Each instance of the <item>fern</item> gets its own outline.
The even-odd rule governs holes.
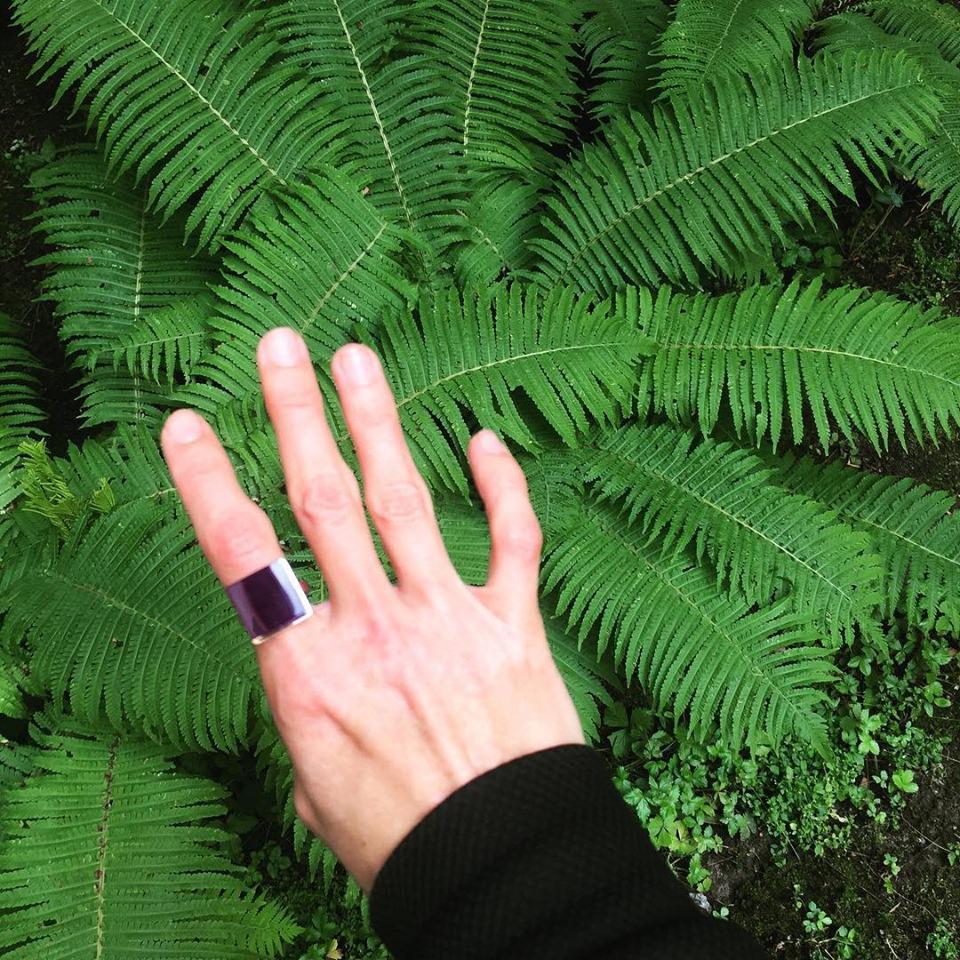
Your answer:
[[[185,226],[187,236],[196,233],[198,246],[216,248],[219,238],[237,225],[252,202],[268,187],[292,182],[301,170],[322,157],[332,159],[331,142],[340,131],[321,102],[321,89],[292,70],[271,64],[280,48],[264,27],[262,14],[249,12],[238,15],[216,0],[73,0],[66,6],[58,0],[15,0],[16,22],[26,30],[41,79],[61,73],[55,104],[75,82],[74,111],[87,102],[88,128],[93,126],[113,170],[132,171],[138,183],[149,174],[148,206],[164,217],[191,203]]]
[[[656,45],[655,54],[659,61],[659,88],[669,94],[699,88],[722,76],[735,73],[748,74],[771,63],[785,62],[790,58],[799,35],[812,21],[820,0],[778,0],[777,4],[766,0],[679,0],[673,19]]]
[[[13,505],[21,492],[13,470],[19,454],[19,445],[23,440],[48,434],[43,427],[45,416],[38,403],[39,378],[40,366],[27,347],[21,328],[8,315],[0,313],[0,557],[4,553],[9,540],[15,534],[10,515]]]
[[[136,377],[163,388],[168,394],[174,392],[175,385],[181,378],[189,383],[194,370],[198,365],[207,347],[209,317],[214,309],[212,296],[202,294],[189,299],[179,300],[152,313],[136,326],[117,337],[112,350],[112,365],[115,373],[123,361],[131,378]]]
[[[222,283],[216,287],[217,303],[208,323],[212,349],[192,370],[196,383],[177,392],[177,400],[190,402],[205,410],[219,411],[228,400],[260,397],[259,375],[256,368],[256,342],[273,326],[293,326],[304,336],[314,352],[327,356],[348,339],[346,333],[354,324],[370,324],[386,307],[401,308],[414,298],[414,287],[405,278],[404,264],[409,237],[378,214],[349,177],[327,168],[294,191],[279,192],[271,209],[253,215],[239,234],[224,241]]]
[[[598,623],[597,651],[602,654],[615,632],[614,657],[628,679],[636,676],[660,710],[672,709],[677,717],[689,708],[689,726],[694,735],[705,737],[716,723],[726,742],[736,749],[743,745],[778,744],[786,735],[797,735],[824,749],[824,723],[817,709],[825,694],[819,685],[836,676],[824,650],[815,646],[816,633],[808,619],[794,610],[787,598],[753,612],[746,601],[721,593],[707,573],[684,554],[668,557],[646,544],[644,532],[628,525],[612,506],[584,500],[578,521],[546,548],[543,574],[545,590],[558,589],[557,614],[565,617],[581,643],[592,626]]]
[[[580,27],[580,39],[585,49],[595,87],[589,92],[588,101],[592,112],[598,119],[608,119],[630,107],[642,107],[648,100],[653,78],[653,47],[668,23],[671,9],[661,0],[582,0],[587,17]]]
[[[0,948],[7,960],[30,960],[39,956],[57,960],[82,956],[195,958],[200,956],[273,957],[301,931],[284,909],[257,893],[250,893],[246,879],[221,849],[231,835],[209,821],[225,813],[223,788],[209,781],[176,773],[169,759],[171,750],[120,734],[97,737],[75,721],[62,720],[51,729],[31,729],[37,747],[32,753],[33,768],[22,787],[9,791],[0,810],[0,912],[4,912]]]
[[[920,626],[927,626],[955,596],[960,579],[960,517],[956,496],[905,478],[887,477],[848,468],[840,463],[820,464],[808,458],[798,458],[788,455],[775,461],[779,481],[789,489],[816,498],[837,512],[840,518],[868,534],[883,564],[883,615],[890,618],[897,609],[903,609],[910,621]]]
[[[815,59],[758,68],[750,78],[720,78],[696,95],[674,98],[655,109],[651,121],[636,112],[610,121],[602,143],[590,146],[559,175],[560,189],[546,199],[545,236],[530,243],[540,256],[543,275],[552,283],[572,283],[606,293],[625,282],[669,281],[697,284],[701,270],[728,275],[742,274],[747,251],[772,256],[773,241],[784,242],[783,222],[810,220],[811,204],[829,213],[833,190],[853,198],[854,192],[846,161],[873,181],[885,158],[925,136],[939,109],[938,95],[924,84],[919,66],[902,56],[880,51],[868,54],[818,55]]]
[[[411,450],[430,485],[468,493],[459,454],[466,447],[472,433],[464,414],[467,409],[478,421],[529,450],[538,445],[512,392],[520,388],[561,439],[573,447],[590,422],[611,423],[629,411],[638,357],[647,349],[647,342],[626,325],[606,300],[598,304],[568,288],[556,288],[548,292],[518,284],[500,285],[494,288],[467,290],[462,294],[452,289],[421,297],[417,319],[409,315],[387,315],[377,333],[376,346],[389,373]]]
[[[536,228],[538,217],[539,185],[508,175],[491,174],[476,178],[473,198],[456,212],[462,219],[460,241],[455,251],[454,274],[461,288],[495,283],[506,276],[522,276],[529,261],[528,242]]]
[[[386,55],[408,10],[402,0],[279,0],[266,10],[266,26],[280,42],[284,62],[294,66],[330,93],[331,110],[341,133],[337,149],[341,155],[362,161],[364,186],[385,217],[426,238],[438,254],[445,249],[456,226],[454,211],[463,192],[457,169],[451,99],[442,74],[423,55],[393,56]]]
[[[576,35],[573,24],[577,9],[569,0],[542,0],[536,4],[523,0],[419,0],[408,33],[414,49],[432,62],[453,88],[455,147],[471,171],[491,166],[523,171],[545,165],[538,153],[565,134],[571,124],[576,91],[572,60]]]
[[[194,543],[187,518],[160,510],[151,502],[135,501],[85,524],[76,524],[54,558],[37,557],[7,589],[1,600],[6,618],[4,629],[28,637],[33,677],[58,701],[68,696],[72,712],[81,720],[92,724],[105,717],[116,729],[133,722],[151,739],[188,748],[237,750],[248,734],[251,704],[262,694],[254,656],[220,585]]]
[[[758,456],[740,448],[708,439],[698,442],[693,434],[669,425],[649,426],[635,424],[598,436],[597,446],[586,454],[581,474],[599,501],[619,501],[629,522],[645,534],[644,547],[658,541],[665,554],[674,554],[694,544],[698,561],[706,555],[715,566],[721,581],[726,581],[751,604],[766,605],[787,587],[797,609],[817,619],[837,642],[858,624],[872,632],[874,610],[879,602],[879,564],[871,552],[871,538],[847,528],[811,498],[787,494]]]
[[[905,446],[908,428],[916,437],[937,439],[938,429],[950,434],[960,422],[960,354],[956,349],[960,320],[885,295],[848,287],[824,291],[821,279],[805,284],[795,280],[789,287],[759,286],[719,297],[677,294],[662,290],[641,328],[657,343],[656,354],[644,369],[641,390],[648,398],[650,407],[678,422],[696,421],[705,434],[716,427],[725,400],[738,436],[748,436],[755,444],[768,435],[776,448],[788,435],[798,444],[811,432],[805,420],[812,417],[816,440],[825,451],[830,448],[833,425],[852,443],[862,434],[877,451],[887,448],[891,432]]]
[[[960,62],[943,58],[952,51],[949,33],[931,33],[918,28],[924,23],[921,11],[916,21],[905,15],[906,7],[889,7],[889,12],[899,11],[900,16],[886,16],[887,7],[862,7],[898,34],[887,33],[878,23],[861,13],[850,12],[827,19],[821,26],[818,42],[821,47],[832,50],[873,48],[904,49],[925,66],[930,82],[943,94],[944,106],[927,141],[908,150],[903,159],[908,170],[933,199],[942,201],[944,212],[954,225],[960,224]]]
[[[89,147],[72,148],[33,174],[32,185],[39,208],[36,227],[54,249],[37,261],[56,270],[43,283],[43,297],[53,302],[68,356],[83,372],[81,392],[85,426],[142,420],[158,425],[164,410],[169,408],[168,391],[135,367],[125,372],[112,369],[110,353],[116,349],[116,339],[138,334],[157,312],[179,300],[199,295],[216,276],[214,263],[205,256],[188,257],[182,245],[182,222],[175,218],[160,226],[149,213],[144,195],[127,180],[109,181],[101,158]]]
[[[960,66],[960,11],[948,3],[943,3],[938,0],[869,0],[857,9],[873,19],[887,31],[936,48],[945,60],[956,66]]]

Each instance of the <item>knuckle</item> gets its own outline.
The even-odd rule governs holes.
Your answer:
[[[313,477],[306,481],[302,488],[294,498],[294,508],[297,513],[310,523],[328,522],[346,516],[353,501],[349,489],[339,474],[331,472]]]
[[[426,513],[425,497],[423,492],[417,484],[406,482],[402,482],[387,485],[381,490],[370,491],[368,506],[371,514],[377,522],[389,523],[404,523],[422,518]]]
[[[390,424],[397,416],[396,408],[392,400],[378,396],[372,396],[356,402],[355,409],[355,417],[362,428],[379,428]]]
[[[539,522],[533,514],[525,517],[512,518],[502,525],[501,543],[506,550],[512,554],[524,559],[533,559],[539,556],[543,546],[543,534]]]
[[[211,548],[220,556],[235,561],[241,561],[262,555],[266,544],[270,543],[271,535],[267,529],[269,521],[261,510],[226,516],[214,524],[210,537]]]

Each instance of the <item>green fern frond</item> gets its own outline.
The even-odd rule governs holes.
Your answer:
[[[238,15],[217,0],[70,0],[15,0],[16,23],[26,30],[41,80],[62,72],[55,103],[75,84],[74,110],[87,103],[88,127],[93,126],[112,170],[132,171],[138,182],[149,176],[148,206],[167,218],[174,210],[191,206],[185,225],[186,236],[196,233],[198,246],[215,248],[219,237],[235,228],[256,197],[267,188],[292,182],[299,172],[323,157],[332,160],[331,141],[341,132],[321,103],[322,89],[290,68],[271,63],[280,51],[257,11]]]
[[[537,448],[537,442],[512,392],[520,388],[564,443],[573,446],[591,421],[607,423],[629,413],[638,359],[649,343],[612,310],[609,301],[599,303],[566,287],[548,291],[515,283],[458,292],[452,289],[422,296],[417,315],[387,314],[376,333],[375,344],[393,386],[402,423],[413,454],[427,482],[434,488],[445,488],[469,495],[460,456],[472,435],[465,414],[526,448]]]
[[[25,704],[21,686],[26,676],[24,666],[6,653],[0,651],[0,716],[11,718],[23,719],[30,716]],[[4,833],[0,827],[0,836]]]
[[[857,8],[857,12],[861,12],[873,19],[887,32],[935,47],[944,59],[956,66],[960,66],[960,12],[951,3],[943,3],[938,0],[869,0]]]
[[[557,614],[565,617],[581,644],[592,626],[598,624],[598,653],[602,653],[615,634],[614,658],[628,680],[636,677],[660,709],[671,707],[678,717],[688,708],[691,733],[705,740],[716,728],[731,748],[777,742],[794,734],[823,748],[825,725],[818,706],[825,696],[820,686],[837,675],[825,650],[816,644],[817,633],[807,617],[794,610],[788,598],[753,612],[746,601],[720,592],[711,577],[684,555],[664,557],[660,551],[646,545],[644,532],[627,524],[611,505],[582,501],[580,521],[546,547],[542,576],[546,590],[558,588]]]
[[[833,193],[855,196],[848,163],[873,181],[884,160],[927,134],[941,104],[938,95],[924,83],[921,67],[900,55],[878,52],[833,56],[823,51],[812,60],[758,67],[751,76],[719,78],[692,97],[675,97],[657,106],[650,121],[635,111],[609,122],[602,142],[585,147],[582,156],[558,172],[559,190],[547,198],[543,226],[547,236],[530,244],[542,259],[541,271],[551,283],[572,282],[597,292],[610,292],[629,282],[699,283],[700,270],[732,276],[743,274],[748,251],[771,258],[774,242],[785,243],[783,223],[810,221],[812,205],[830,214]]]
[[[878,452],[888,447],[891,431],[905,447],[908,428],[917,438],[937,440],[938,430],[950,435],[960,423],[960,320],[883,294],[847,287],[825,290],[820,278],[806,285],[797,280],[788,287],[758,286],[723,296],[673,294],[663,288],[643,329],[657,344],[655,355],[642,372],[641,395],[647,394],[652,409],[678,422],[696,421],[705,434],[713,431],[723,408],[730,411],[736,433],[758,443],[768,434],[775,448],[788,433],[798,445],[812,432],[825,452],[830,447],[833,424],[851,442],[864,435]],[[804,420],[811,417],[814,430]]]
[[[214,261],[203,255],[189,257],[182,244],[182,222],[176,218],[161,226],[149,212],[144,194],[125,179],[109,180],[101,157],[90,147],[71,148],[34,173],[31,183],[39,209],[35,228],[54,249],[36,262],[54,269],[43,282],[43,298],[52,301],[69,358],[83,370],[82,387],[85,426],[143,420],[156,425],[170,403],[167,392],[135,368],[127,372],[111,370],[111,356],[120,337],[140,335],[143,326],[159,311],[180,300],[200,295],[217,275]]]
[[[813,20],[821,0],[779,0],[775,3],[765,0],[679,0],[673,18],[656,47],[654,54],[659,61],[659,87],[667,94],[696,90],[720,76],[734,73],[747,74],[770,63],[788,62],[801,33]]]
[[[864,14],[850,11],[827,19],[821,24],[817,42],[820,47],[836,51],[847,49],[883,48],[906,51],[925,66],[930,82],[942,93],[944,106],[927,141],[909,148],[903,158],[904,164],[921,187],[934,199],[942,202],[944,213],[955,226],[960,226],[960,67],[944,58],[937,46],[923,38],[923,31],[916,31],[917,39],[887,32],[876,22]]]
[[[491,166],[524,171],[544,165],[538,153],[551,144],[562,139],[572,123],[576,87],[573,75],[576,5],[568,0],[445,0],[420,0],[411,16],[407,33],[415,50],[431,62],[452,88],[455,144],[458,155],[465,159],[469,171]]]
[[[752,604],[765,605],[788,589],[796,608],[816,619],[838,644],[857,624],[873,631],[875,610],[880,601],[880,567],[867,535],[852,530],[814,500],[788,493],[775,482],[774,471],[752,452],[710,439],[699,442],[694,434],[671,425],[630,425],[615,431],[598,432],[581,469],[597,501],[617,501],[629,521],[645,534],[644,547],[658,544],[666,556],[694,545],[698,563],[708,556],[721,580]]]
[[[329,94],[333,116],[342,129],[338,151],[362,162],[363,182],[375,204],[387,218],[427,238],[439,254],[450,241],[450,231],[456,229],[455,211],[465,193],[457,167],[455,147],[456,135],[452,122],[453,106],[443,74],[422,55],[397,56],[389,54],[410,7],[401,0],[279,0],[266,10],[266,26],[280,42],[284,64],[293,65]]]
[[[190,299],[177,301],[146,316],[141,323],[118,336],[112,359],[114,373],[123,361],[131,377],[138,376],[171,392],[179,376],[189,384],[192,373],[207,349],[209,319],[215,309],[213,297],[209,295],[200,295]]]
[[[137,500],[87,524],[76,524],[57,556],[28,566],[2,597],[7,629],[25,634],[31,654],[31,673],[58,701],[68,696],[73,714],[85,722],[109,721],[116,729],[132,722],[151,739],[184,747],[236,751],[248,733],[251,703],[262,694],[255,658],[225,593],[196,546],[188,519]]]
[[[537,225],[539,218],[538,204],[539,192],[538,185],[509,176],[490,175],[474,178],[474,188],[470,201],[456,212],[462,219],[462,239],[455,251],[454,274],[461,288],[494,283],[508,276],[520,277],[530,258],[527,243]]]
[[[193,369],[194,382],[175,392],[176,399],[217,415],[230,400],[259,402],[260,384],[256,363],[257,342],[270,328],[289,325],[301,332],[315,355],[327,356],[348,340],[347,332],[356,324],[371,324],[385,308],[401,309],[415,299],[415,287],[404,277],[409,234],[391,225],[362,194],[358,185],[345,174],[328,167],[294,189],[278,192],[270,208],[253,212],[237,235],[224,240],[222,283],[215,288],[218,303],[207,324],[213,348]]]
[[[0,557],[3,555],[14,532],[10,514],[21,490],[16,478],[14,468],[20,452],[19,447],[24,440],[49,435],[43,425],[46,417],[39,403],[40,365],[28,349],[22,328],[7,315],[0,313]]]
[[[593,114],[600,119],[608,119],[628,107],[640,107],[648,101],[653,80],[653,46],[667,26],[671,10],[662,0],[583,0],[582,6],[588,16],[580,26],[580,39],[584,47],[596,85],[589,93],[587,101]]]
[[[118,734],[95,737],[75,722],[61,721],[54,730],[32,728],[37,749],[31,751],[34,768],[21,787],[7,791],[0,815],[0,910],[5,918],[0,930],[0,949],[7,960],[67,960],[74,957],[179,958],[226,956],[250,959],[276,957],[301,931],[286,910],[260,893],[251,893],[245,879],[223,850],[231,835],[209,821],[226,813],[224,789],[213,782],[175,772],[169,749]]]
[[[941,610],[947,601],[960,595],[960,518],[956,496],[909,479],[884,476],[846,467],[841,463],[818,463],[809,458],[795,458],[789,455],[777,459],[778,480],[789,489],[817,499],[834,510],[842,520],[868,533],[883,564],[883,613],[888,617],[901,608],[913,623],[926,626]]]

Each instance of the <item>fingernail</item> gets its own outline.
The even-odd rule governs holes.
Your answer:
[[[358,386],[370,385],[374,380],[378,371],[379,362],[375,355],[370,349],[360,346],[350,346],[342,351],[339,356],[338,365],[348,383]]]
[[[268,337],[268,354],[271,361],[280,366],[288,367],[297,365],[307,359],[308,355],[305,344],[301,337],[289,328],[275,328]]]
[[[174,412],[168,419],[165,432],[170,439],[177,443],[187,443],[195,441],[201,436],[203,422],[199,415],[189,410],[184,409]]]
[[[477,434],[477,444],[482,452],[495,453],[504,453],[507,449],[492,430],[485,428]]]

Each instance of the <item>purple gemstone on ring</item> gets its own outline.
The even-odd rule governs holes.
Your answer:
[[[253,643],[258,644],[280,629],[306,619],[313,614],[313,608],[286,557],[280,557],[269,565],[228,586],[226,591]]]

